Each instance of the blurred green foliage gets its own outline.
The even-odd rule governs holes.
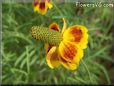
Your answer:
[[[53,9],[49,10],[45,16],[43,16],[33,11],[33,8],[31,3],[18,3],[16,4],[2,4],[2,33],[3,37],[2,44],[2,80],[3,84],[56,84],[106,84],[110,84],[112,83],[111,79],[109,75],[109,71],[105,65],[102,63],[107,61],[111,64],[114,64],[114,59],[111,54],[110,49],[112,48],[113,42],[112,31],[114,24],[114,17],[113,15],[114,11],[110,8],[105,8],[101,7],[95,8],[80,8],[75,6],[75,4],[71,3],[55,3]],[[67,21],[67,25],[70,26],[76,24],[78,24],[83,25],[87,27],[89,31],[89,41],[88,48],[84,50],[84,57],[79,66],[77,70],[71,71],[61,67],[54,69],[50,69],[46,63],[45,58],[46,58],[44,44],[43,42],[39,41],[33,39],[30,33],[31,27],[35,25],[40,25],[48,27],[52,22],[56,22],[57,23],[62,27],[63,23],[62,21],[62,17],[64,17]]]

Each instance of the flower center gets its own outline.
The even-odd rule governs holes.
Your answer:
[[[62,36],[61,33],[57,32],[58,31],[50,30],[49,28],[38,26],[33,26],[31,30],[31,33],[33,37],[34,38],[38,40],[41,40],[52,45],[54,45],[58,46],[62,40]]]

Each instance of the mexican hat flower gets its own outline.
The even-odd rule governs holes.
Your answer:
[[[61,32],[60,33],[60,28],[58,24],[54,23],[52,23],[49,27],[49,29],[47,28],[37,26],[33,26],[32,29],[31,33],[32,33],[33,38],[44,41],[45,42],[46,42],[45,46],[46,50],[46,60],[49,67],[53,69],[54,68],[56,68],[60,66],[61,65],[62,65],[66,68],[71,70],[75,70],[78,66],[83,56],[83,48],[84,50],[87,46],[88,40],[88,35],[87,31],[88,32],[87,28],[81,25],[74,25],[68,28],[67,29],[66,22],[63,18],[64,23],[63,27]]]
[[[53,7],[52,2],[52,0],[34,0],[33,4],[34,8],[34,11],[39,13],[43,15],[47,12],[47,10],[52,8]]]

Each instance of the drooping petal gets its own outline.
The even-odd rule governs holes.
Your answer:
[[[53,30],[60,31],[60,28],[58,24],[54,23],[50,24],[49,28]]]
[[[53,6],[52,1],[53,0],[47,0],[47,5],[50,10]]]
[[[39,11],[39,0],[34,0],[33,5],[35,13],[37,11]]]
[[[83,49],[87,47],[88,39],[88,32],[87,34],[88,31],[86,27],[79,25],[75,25],[70,27],[64,32],[63,36],[64,40],[72,42],[74,42],[78,45]]]
[[[57,47],[52,47],[47,54],[46,59],[48,66],[53,69],[54,68],[59,66],[60,64],[58,56],[58,51]]]
[[[63,34],[67,27],[66,21],[63,17],[63,23],[62,34]]]
[[[80,49],[81,48],[72,42],[66,42],[64,41],[60,43],[59,48],[59,52],[62,58],[68,62],[74,63],[78,63],[83,56],[83,51],[84,50]]]
[[[45,45],[46,53],[46,55],[53,46],[47,43]]]
[[[77,68],[79,64],[80,63],[77,63],[69,62],[63,59],[64,58],[58,58],[60,59],[60,63],[66,68],[70,70],[74,70],[77,69]]]
[[[39,12],[43,15],[47,12],[48,6],[47,8],[46,2],[43,2],[43,1],[39,3]]]

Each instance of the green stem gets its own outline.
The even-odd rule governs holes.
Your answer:
[[[92,82],[91,75],[89,70],[86,64],[83,60],[84,59],[81,60],[84,66],[87,71],[91,84]]]
[[[64,18],[63,14],[62,13],[56,5],[56,4],[53,3],[54,6],[62,18]]]

